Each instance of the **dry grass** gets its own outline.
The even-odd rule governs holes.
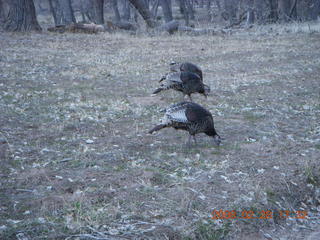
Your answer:
[[[302,239],[319,226],[319,202],[320,104],[319,100],[320,44],[318,32],[302,32],[272,31],[267,27],[263,29],[251,29],[246,32],[239,31],[230,35],[200,36],[196,37],[183,35],[150,37],[108,33],[96,35],[66,34],[13,34],[1,33],[0,72],[0,146],[1,156],[0,234],[5,239],[27,238],[32,239],[90,239],[94,236],[103,239],[263,239],[268,236],[287,239]],[[185,148],[186,134],[169,129],[154,135],[146,135],[147,131],[158,122],[161,115],[157,110],[182,99],[178,93],[170,93],[150,98],[150,94],[157,85],[157,79],[169,70],[167,64],[172,60],[195,62],[203,68],[205,82],[211,86],[212,94],[207,101],[199,95],[194,100],[204,105],[213,113],[217,130],[225,139],[221,148],[215,148],[204,135],[198,137],[199,145],[190,149]],[[257,220],[210,220],[212,209],[241,210],[306,210],[309,214],[308,220],[287,219]]]

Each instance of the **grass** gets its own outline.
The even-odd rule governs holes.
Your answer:
[[[16,239],[21,232],[30,239],[71,239],[83,234],[134,239],[245,239],[247,233],[253,240],[261,236],[261,232],[269,232],[274,238],[303,239],[320,224],[311,221],[304,223],[305,228],[295,231],[300,224],[294,221],[289,225],[279,221],[280,228],[272,232],[269,223],[235,220],[223,223],[208,221],[211,209],[264,210],[276,208],[297,209],[306,205],[310,212],[317,208],[318,201],[313,198],[319,186],[317,167],[319,152],[318,118],[319,114],[319,51],[319,33],[281,31],[281,26],[274,26],[274,33],[267,27],[250,29],[250,33],[239,31],[230,35],[200,36],[177,35],[169,36],[134,36],[123,33],[90,35],[78,34],[15,34],[1,33],[0,90],[0,134],[9,144],[0,142],[0,239]],[[204,81],[213,89],[208,99],[195,95],[194,99],[212,112],[217,130],[224,140],[219,148],[212,145],[209,138],[204,135],[197,136],[198,144],[186,148],[187,136],[185,132],[166,129],[152,135],[146,133],[158,123],[163,113],[158,111],[173,103],[181,100],[181,95],[172,91],[155,97],[149,95],[158,85],[157,79],[167,72],[171,60],[196,62],[204,70]]]
[[[197,222],[194,232],[194,236],[192,237],[186,237],[185,240],[197,239],[206,240],[216,240],[225,239],[229,232],[230,232],[231,224],[229,223],[224,223],[222,226],[218,227],[212,222],[202,223],[204,222],[199,222],[198,224]]]

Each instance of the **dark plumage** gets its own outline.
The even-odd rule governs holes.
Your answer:
[[[173,89],[181,92],[185,95],[188,95],[191,101],[192,101],[191,94],[194,93],[199,93],[207,97],[208,93],[210,92],[210,88],[201,81],[200,77],[196,74],[189,72],[173,72],[165,75],[159,82],[162,82],[159,88],[154,91],[153,94],[156,94],[164,90]]]
[[[168,127],[172,127],[178,130],[179,129],[188,131],[190,135],[188,142],[190,145],[191,135],[196,143],[195,135],[199,133],[204,133],[209,136],[212,137],[216,145],[220,145],[221,139],[217,133],[214,127],[213,117],[210,112],[198,104],[191,102],[182,102],[180,103],[174,104],[168,107],[166,110],[164,118],[161,124],[158,125],[149,131],[150,134],[154,132]]]
[[[172,62],[171,64],[170,62],[170,70],[174,72],[180,72],[178,71],[185,72],[191,72],[198,75],[200,77],[201,81],[203,81],[203,77],[202,70],[198,66],[194,64],[189,62],[185,62],[181,63]]]

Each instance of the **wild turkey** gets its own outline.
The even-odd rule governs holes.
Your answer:
[[[180,72],[178,71],[185,72],[191,72],[196,74],[200,77],[201,81],[203,81],[203,77],[202,70],[198,66],[194,64],[189,62],[185,62],[181,63],[171,62],[170,65],[170,71],[175,72]]]
[[[196,74],[189,72],[174,72],[166,74],[163,78],[161,78],[159,82],[162,82],[159,88],[154,91],[153,94],[156,94],[164,90],[173,89],[181,92],[185,95],[188,95],[191,101],[192,101],[191,94],[194,93],[199,93],[207,97],[207,96],[210,91],[210,87],[204,84],[203,84],[199,76]]]
[[[149,131],[150,134],[156,131],[158,131],[164,128],[171,127],[175,128],[177,130],[179,129],[188,131],[190,135],[189,136],[188,144],[190,144],[192,136],[196,144],[195,135],[199,133],[204,133],[209,136],[213,138],[214,143],[219,146],[221,141],[220,137],[217,133],[214,127],[213,117],[210,112],[198,104],[191,102],[181,102],[170,106],[166,109],[164,118],[161,124],[158,125]]]

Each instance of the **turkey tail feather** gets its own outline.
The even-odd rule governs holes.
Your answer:
[[[156,131],[158,131],[168,126],[165,124],[161,124],[156,126],[147,133],[151,134]]]
[[[162,91],[163,90],[165,90],[163,88],[159,88],[157,89],[152,93],[155,94],[156,94]]]
[[[164,76],[158,81],[161,82],[166,79],[166,76]]]

